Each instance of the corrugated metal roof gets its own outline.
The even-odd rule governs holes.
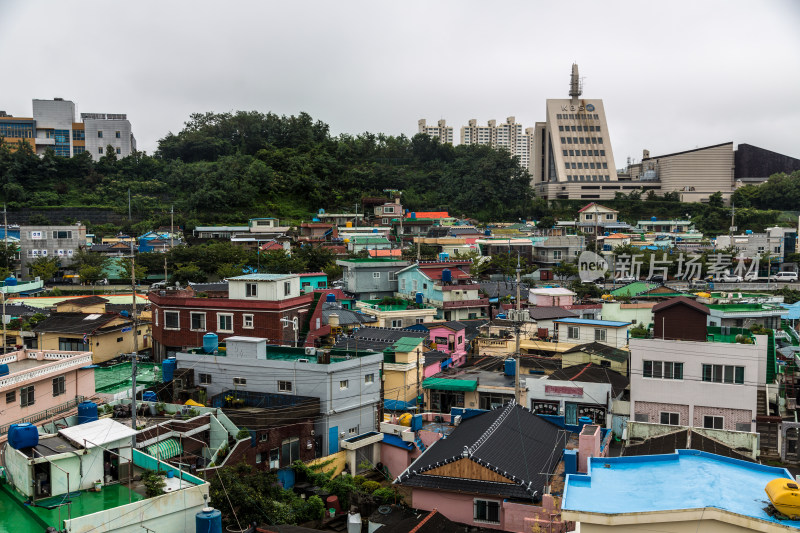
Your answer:
[[[58,430],[59,434],[82,447],[91,448],[98,446],[102,446],[134,435],[139,432],[110,418],[103,418],[98,420]]]
[[[228,281],[241,280],[266,281],[277,281],[291,278],[296,277],[296,274],[281,274],[259,273],[250,273],[252,274],[247,274],[230,278],[228,278]]]
[[[456,379],[438,378],[428,378],[423,381],[422,387],[425,389],[429,389],[455,391],[475,391],[477,388],[477,380]]]

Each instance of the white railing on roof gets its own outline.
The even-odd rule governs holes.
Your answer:
[[[0,389],[30,380],[40,378],[52,374],[61,373],[67,370],[88,365],[92,363],[92,354],[87,354],[82,356],[74,356],[70,359],[59,363],[51,363],[35,368],[11,374],[0,380]]]
[[[44,352],[44,360],[58,360],[67,359],[75,356],[79,353],[86,353],[84,352]]]
[[[15,352],[14,354],[4,356],[4,357],[0,358],[0,364],[4,364],[16,362],[17,360],[17,356]]]

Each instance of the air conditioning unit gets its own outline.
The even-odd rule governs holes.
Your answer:
[[[316,348],[314,347],[306,347],[305,350],[305,354],[308,355],[316,355]]]
[[[309,361],[310,360],[305,358],[301,358],[297,360],[297,362],[302,363],[308,363]]]

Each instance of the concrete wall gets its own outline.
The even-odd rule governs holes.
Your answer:
[[[755,460],[759,454],[759,434],[755,432],[746,432],[710,429],[699,427],[692,427],[691,432],[711,438],[738,450],[749,450],[748,454]],[[676,432],[685,429],[677,426],[652,423],[645,423],[629,420],[627,424],[627,434],[628,444],[633,439],[646,439]]]
[[[639,304],[625,304],[621,302],[603,302],[601,314],[604,320],[629,322],[633,324],[643,323],[646,326],[653,322],[653,314],[651,310],[655,302],[651,305],[645,304],[648,307],[640,307]]]
[[[297,297],[301,295],[300,284],[300,277],[297,275],[274,281],[242,280],[237,280],[233,279],[228,281],[229,291],[229,299],[236,300],[249,300],[276,301],[285,300]],[[246,297],[246,285],[250,283],[257,283],[257,294],[253,297]],[[286,296],[284,286],[287,281],[290,285],[290,294]]]
[[[125,119],[108,119],[104,120],[94,119],[85,119],[84,122],[86,151],[90,153],[96,162],[105,154],[105,150],[108,145],[121,149],[117,157],[118,159],[129,156],[136,147],[136,142],[133,136],[131,124],[129,120]],[[102,138],[98,137],[98,130],[103,132]],[[119,138],[115,135],[119,131]]]
[[[539,400],[558,401],[560,405],[559,410],[559,414],[564,415],[564,403],[569,402],[589,404],[596,404],[604,407],[608,410],[611,406],[610,398],[611,392],[611,385],[607,383],[594,383],[575,381],[566,381],[532,378],[527,378],[525,382],[528,393],[528,409],[534,400]],[[547,393],[545,388],[554,386],[560,387],[579,388],[583,391],[581,396],[564,396],[563,394]]]
[[[555,324],[557,331],[559,341],[581,344],[587,343],[598,342],[617,348],[625,347],[628,343],[626,327],[606,327],[598,325],[576,324],[557,322]],[[569,327],[578,327],[578,339],[569,337]],[[605,331],[605,340],[596,338],[596,331]]]

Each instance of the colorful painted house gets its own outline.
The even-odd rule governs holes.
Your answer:
[[[482,297],[480,285],[472,283],[470,272],[471,260],[451,260],[449,261],[433,261],[416,263],[397,272],[398,286],[398,294],[402,297],[414,300],[422,299],[422,303],[430,303],[438,309],[436,318],[448,321],[481,318],[489,315],[489,299]]]
[[[436,350],[447,354],[452,358],[453,362],[452,366],[460,366],[466,361],[466,326],[456,321],[450,321],[442,324],[434,325],[429,325],[429,339],[435,346]]]
[[[299,274],[301,286],[301,292],[306,293],[319,289],[324,289],[328,288],[327,274],[323,272],[313,272],[311,273],[303,273]]]

